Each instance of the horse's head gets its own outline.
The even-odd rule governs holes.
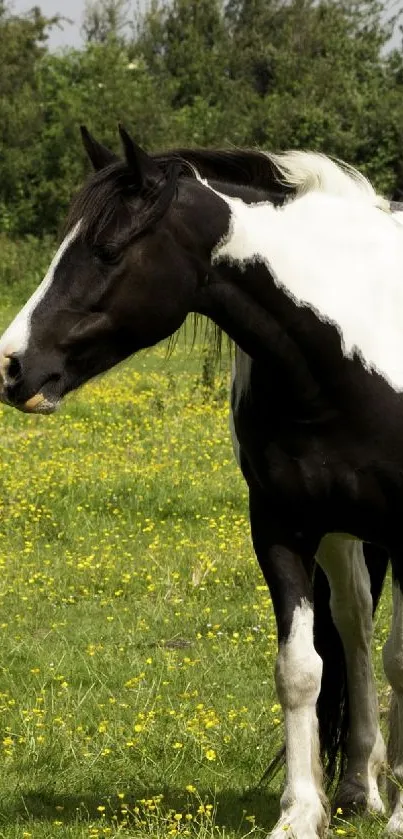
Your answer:
[[[197,310],[197,294],[207,272],[212,248],[218,236],[208,230],[209,201],[220,199],[192,176],[181,177],[180,166],[173,160],[161,166],[135,144],[124,129],[120,129],[126,159],[120,160],[83,130],[83,141],[95,171],[73,202],[67,223],[67,232],[43,281],[0,340],[0,377],[3,400],[25,411],[51,412],[66,393],[142,348],[150,346],[171,335],[180,327],[189,312]],[[200,212],[207,227],[205,237],[196,235]]]

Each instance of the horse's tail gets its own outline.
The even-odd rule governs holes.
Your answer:
[[[330,785],[337,775],[339,778],[345,768],[347,739],[349,731],[349,712],[346,665],[343,647],[339,634],[332,619],[330,607],[330,588],[326,575],[319,565],[316,565],[314,580],[314,608],[315,646],[323,662],[323,671],[321,689],[317,705],[321,751],[327,782]],[[370,579],[374,615],[381,595],[389,559],[385,551],[375,546],[365,544],[364,553]]]

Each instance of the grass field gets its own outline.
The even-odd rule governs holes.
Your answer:
[[[233,460],[228,431],[227,370],[207,390],[199,352],[180,345],[168,362],[162,347],[142,355],[68,399],[57,416],[29,417],[1,407],[0,642],[1,646],[0,713],[1,729],[0,838],[150,836],[234,837],[262,836],[277,818],[280,777],[269,786],[257,783],[282,739],[282,720],[272,681],[277,638],[270,598],[251,549],[245,488]],[[345,823],[342,818],[333,826],[337,834],[376,838],[382,835],[383,821]],[[374,646],[377,658],[386,633],[389,602],[384,600],[377,620]],[[381,707],[386,707],[386,691],[380,675]],[[0,328],[10,318],[11,308],[1,314]]]

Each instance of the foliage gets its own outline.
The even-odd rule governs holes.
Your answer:
[[[49,237],[40,240],[29,235],[18,242],[5,235],[0,234],[0,274],[1,304],[3,309],[7,306],[22,306],[41,281],[49,265],[55,250],[55,244],[53,239]]]
[[[315,148],[343,158],[365,171],[383,191],[397,194],[403,187],[403,160],[401,139],[403,128],[403,51],[387,49],[392,23],[386,23],[379,0],[239,0],[153,0],[144,14],[134,11],[129,0],[92,0],[88,3],[83,29],[86,40],[83,49],[52,53],[47,49],[47,35],[55,20],[47,20],[37,8],[28,16],[15,16],[5,3],[0,4],[0,229],[16,236],[56,234],[72,194],[86,173],[86,165],[79,141],[78,126],[83,121],[106,142],[116,148],[116,121],[123,120],[141,143],[153,148],[180,145],[257,145],[278,150],[291,147]]]
[[[16,204],[20,203],[33,172],[33,156],[41,126],[40,113],[34,94],[35,88],[34,79],[37,67],[46,51],[46,34],[50,21],[44,18],[36,7],[27,17],[16,17],[9,12],[3,3],[0,3],[0,230],[13,229]],[[35,223],[29,202],[26,202],[27,223],[31,225],[33,230]]]
[[[105,43],[112,38],[117,39],[126,26],[129,3],[129,0],[86,0],[85,12],[83,26],[83,32],[87,42],[95,41],[101,43]]]

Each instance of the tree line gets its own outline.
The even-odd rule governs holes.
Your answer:
[[[42,236],[56,233],[72,194],[88,169],[80,145],[78,127],[83,122],[109,146],[118,149],[116,125],[120,119],[148,149],[161,149],[178,145],[245,146],[279,150],[301,148],[320,150],[356,165],[373,180],[379,190],[396,198],[403,194],[403,49],[389,47],[394,20],[386,20],[384,5],[376,0],[195,0],[152,0],[146,13],[132,7],[129,0],[96,0],[87,5],[83,26],[83,48],[51,52],[47,41],[51,27],[62,24],[61,17],[46,18],[38,7],[23,17],[15,14],[5,0],[0,0],[0,231],[15,237],[26,235]]]

